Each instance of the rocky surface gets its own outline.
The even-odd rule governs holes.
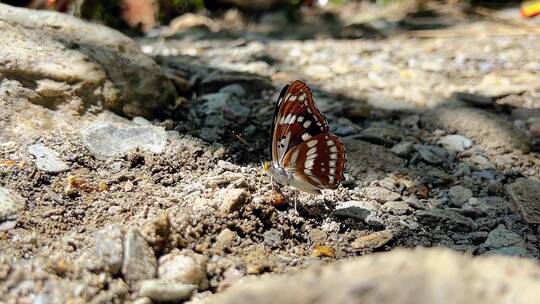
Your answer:
[[[414,294],[415,303],[428,303],[437,292],[448,292],[451,303],[464,303],[481,293],[483,301],[503,301],[508,294],[525,297],[515,303],[527,303],[527,288],[538,278],[525,279],[529,272],[514,271],[505,282],[497,281],[504,266],[536,269],[531,260],[539,258],[538,187],[540,164],[537,147],[538,87],[532,79],[538,71],[538,43],[517,35],[483,35],[505,26],[489,20],[459,16],[466,34],[459,38],[443,36],[417,38],[422,32],[400,28],[408,22],[426,22],[411,15],[399,23],[376,23],[402,29],[399,35],[389,28],[374,31],[354,26],[360,20],[346,13],[365,13],[355,5],[339,12],[302,9],[295,24],[282,13],[263,13],[259,23],[234,10],[212,19],[212,28],[180,26],[133,41],[115,31],[51,12],[32,12],[0,6],[0,25],[11,47],[0,44],[0,208],[0,302],[4,302],[103,303],[215,300],[239,293],[241,282],[270,273],[287,275],[308,267],[308,275],[325,264],[360,256],[368,257],[351,262],[351,272],[340,266],[330,266],[317,297],[364,297],[389,295],[388,302]],[[327,116],[332,131],[342,138],[347,150],[346,180],[335,190],[326,190],[317,196],[271,185],[268,176],[261,174],[260,161],[269,160],[270,128],[276,99],[282,84],[296,78],[305,79],[312,87],[316,105]],[[471,255],[434,251],[396,251],[396,247],[442,247]],[[315,292],[319,289],[301,287],[302,279],[290,279],[297,282],[278,288],[301,288],[301,292]],[[327,18],[329,13],[342,21],[342,32]],[[380,283],[354,285],[357,279]],[[260,290],[269,302],[273,291]],[[512,261],[491,255],[522,257]],[[411,289],[397,288],[410,281]],[[373,273],[375,277],[361,276],[357,273]],[[390,251],[389,255],[374,255],[380,251]],[[350,273],[354,280],[342,280]],[[420,275],[411,280],[407,273]]]
[[[498,257],[484,258],[472,258],[443,249],[410,251],[401,249],[386,253],[381,253],[323,267],[318,267],[291,275],[271,276],[257,280],[248,280],[244,283],[233,287],[221,294],[189,303],[203,303],[207,304],[220,303],[314,303],[351,303],[356,302],[375,303],[468,303],[472,302],[477,303],[535,303],[538,292],[536,287],[539,283],[540,267],[537,262]],[[471,284],[474,280],[483,284]]]
[[[155,62],[141,53],[134,41],[118,32],[103,26],[89,23],[73,17],[48,11],[32,11],[0,4],[0,30],[3,34],[3,42],[0,46],[0,72],[10,79],[17,80],[25,86],[32,84],[34,97],[32,101],[52,109],[65,106],[77,111],[84,112],[95,106],[113,110],[129,116],[151,116],[158,114],[174,104],[176,93],[171,81],[163,76]]]

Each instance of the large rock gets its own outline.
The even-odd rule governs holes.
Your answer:
[[[519,178],[508,187],[508,192],[513,201],[515,207],[527,223],[532,224],[540,224],[540,182],[531,179]]]
[[[538,287],[540,283],[540,265],[532,260],[519,259],[504,257],[473,257],[442,249],[401,250],[384,253],[374,254],[343,262],[335,263],[322,268],[316,267],[290,275],[275,275],[236,284],[224,292],[192,303],[216,304],[279,303],[284,304],[325,303],[342,304],[346,303],[415,304],[433,303],[442,304],[474,303],[481,304],[513,303],[530,304],[538,302]]]
[[[474,140],[481,148],[485,149],[503,151],[509,151],[520,150],[525,153],[530,151],[530,142],[526,135],[515,128],[508,120],[495,114],[478,109],[465,107],[442,107],[436,109],[424,116],[424,123],[433,128],[440,128],[452,132],[458,133]]]
[[[54,109],[62,103],[70,103],[76,110],[84,110],[93,104],[132,116],[149,116],[159,113],[174,103],[176,93],[170,80],[161,74],[160,69],[153,60],[142,53],[132,39],[116,31],[101,25],[89,23],[68,15],[50,11],[39,11],[13,7],[0,3],[0,31],[2,35],[0,46],[0,72],[9,79],[15,79],[33,89],[37,94],[33,101]]]

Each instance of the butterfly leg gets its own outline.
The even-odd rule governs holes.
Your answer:
[[[259,177],[259,179],[257,185],[257,189],[260,189],[260,184],[261,186],[262,179],[264,172],[265,171],[262,171]]]
[[[296,212],[297,214],[298,212],[297,207],[298,193],[299,192],[295,191],[294,204],[294,208]]]

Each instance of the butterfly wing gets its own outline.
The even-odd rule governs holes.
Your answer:
[[[302,190],[312,193],[319,193],[319,189],[326,188],[335,189],[344,178],[345,158],[345,147],[338,137],[330,133],[320,133],[301,143],[293,148],[285,154],[283,165],[285,169],[291,172],[294,178],[293,186]]]
[[[274,114],[272,128],[272,141],[271,148],[272,160],[282,163],[286,152],[308,139],[318,134],[329,132],[328,122],[322,113],[315,107],[311,91],[305,83],[298,79],[282,88]]]

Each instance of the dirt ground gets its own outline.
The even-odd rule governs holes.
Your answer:
[[[99,243],[110,237],[107,227],[118,227],[123,233],[136,226],[158,259],[160,276],[163,256],[179,252],[203,258],[207,284],[199,282],[196,298],[220,292],[242,277],[267,273],[289,273],[314,265],[404,247],[444,247],[477,255],[513,255],[536,259],[540,256],[539,215],[527,203],[534,204],[540,176],[540,124],[539,37],[526,25],[506,24],[495,18],[444,11],[439,14],[396,16],[391,12],[363,11],[353,6],[340,15],[306,10],[300,12],[300,23],[292,23],[283,12],[266,13],[256,22],[233,9],[219,19],[195,18],[191,24],[165,29],[136,40],[144,52],[154,58],[182,94],[164,117],[130,119],[99,108],[79,113],[60,106],[53,110],[33,103],[23,94],[8,96],[0,114],[0,186],[11,191],[22,206],[15,215],[0,222],[0,291],[9,303],[29,303],[45,297],[50,301],[113,302],[142,299],[126,273],[90,266],[89,261]],[[283,187],[281,195],[273,192],[268,176],[261,176],[261,161],[269,160],[270,129],[273,110],[281,85],[294,79],[305,79],[313,89],[316,106],[327,116],[332,131],[342,138],[347,148],[347,178],[337,190],[325,190],[319,197]],[[158,154],[141,148],[103,157],[91,151],[92,138],[85,138],[85,130],[99,121],[123,128],[144,128],[157,137],[165,129],[166,142]],[[28,147],[38,143],[55,151],[66,168],[53,173],[39,168]],[[382,13],[401,18],[399,22],[371,16]],[[519,191],[524,179],[530,183],[530,191]],[[131,288],[120,286],[125,280]],[[4,78],[5,87],[12,85]]]

